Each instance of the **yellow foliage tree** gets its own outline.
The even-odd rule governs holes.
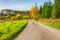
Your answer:
[[[39,17],[39,12],[38,7],[34,7],[30,10],[31,18],[38,19]]]

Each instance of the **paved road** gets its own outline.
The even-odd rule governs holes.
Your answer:
[[[46,26],[42,24],[36,23],[38,22],[29,21],[27,26],[24,30],[15,40],[60,40],[60,31],[56,29]]]

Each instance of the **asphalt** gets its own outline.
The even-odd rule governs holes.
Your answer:
[[[60,40],[60,30],[54,29],[56,28],[52,28],[48,26],[41,24],[37,22],[31,21],[29,21],[28,24],[22,33],[18,35],[18,37],[14,40]]]

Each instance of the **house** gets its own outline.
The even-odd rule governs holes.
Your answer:
[[[3,15],[7,14],[5,15],[9,14],[14,16],[15,15],[19,13],[23,16],[30,16],[30,12],[28,11],[19,11],[8,9],[3,9],[2,11],[1,9],[1,14],[0,15]]]

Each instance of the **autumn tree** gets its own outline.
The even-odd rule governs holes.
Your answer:
[[[36,19],[40,18],[39,17],[39,11],[36,3],[35,2],[35,7],[32,7],[30,11],[31,17],[31,18]]]

